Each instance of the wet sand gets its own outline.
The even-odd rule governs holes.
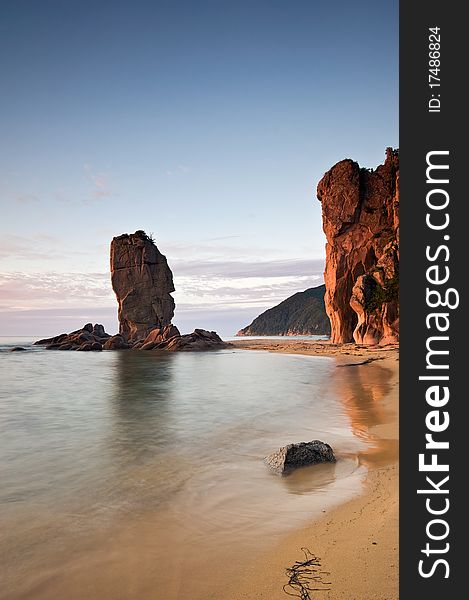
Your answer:
[[[338,365],[356,374],[351,386],[342,390],[342,398],[356,435],[371,435],[375,441],[372,448],[359,456],[359,460],[367,466],[368,471],[364,479],[361,495],[332,509],[324,508],[322,517],[289,534],[256,560],[245,572],[241,580],[234,582],[225,596],[229,600],[261,598],[279,600],[286,598],[284,587],[289,582],[285,570],[296,562],[305,560],[301,548],[307,548],[320,559],[321,581],[310,585],[325,591],[311,593],[311,597],[319,596],[325,599],[370,600],[393,600],[398,598],[398,347],[373,348],[294,340],[251,340],[244,338],[233,343],[237,348],[315,355],[336,356]],[[390,377],[388,391],[381,397],[374,394],[370,372],[378,366],[389,371]],[[288,592],[295,595],[295,589],[287,588]]]
[[[230,342],[231,345],[238,349],[261,350],[291,354],[299,354],[315,356],[335,356],[342,362],[347,362],[347,357],[350,357],[350,363],[358,363],[368,359],[377,360],[381,360],[385,358],[397,358],[399,345],[377,346],[367,346],[355,344],[335,344],[328,341],[320,341],[297,339],[291,339],[287,336],[283,339],[272,339],[250,338],[246,336]]]

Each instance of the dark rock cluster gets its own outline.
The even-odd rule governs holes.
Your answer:
[[[103,325],[99,324],[86,323],[82,329],[76,330],[70,333],[64,333],[50,338],[46,338],[35,342],[35,345],[44,345],[46,349],[92,351],[99,351],[103,350],[110,339],[112,339],[110,335],[105,332]]]
[[[42,345],[48,350],[100,351],[105,350],[124,350],[128,349],[139,350],[166,350],[170,351],[183,350],[202,350],[221,349],[228,345],[214,332],[206,331],[202,329],[195,329],[193,333],[182,335],[174,325],[167,325],[166,327],[153,329],[146,338],[134,341],[127,340],[120,334],[112,336],[105,332],[104,327],[99,324],[93,325],[89,322],[82,329],[37,341],[34,345]]]
[[[228,346],[215,332],[211,332],[201,329],[195,329],[193,333],[181,335],[178,329],[173,325],[169,325],[161,329],[156,328],[142,341],[135,344],[132,348],[144,350],[167,350],[171,351],[182,350],[205,350],[222,348]]]

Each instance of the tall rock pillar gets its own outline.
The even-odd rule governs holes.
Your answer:
[[[173,277],[165,256],[158,249],[153,240],[142,231],[138,231],[133,234],[124,234],[114,238],[111,243],[110,254],[111,282],[118,301],[118,316],[120,327],[120,333],[126,341],[133,342],[143,339],[155,328],[161,328],[170,324],[174,314],[175,302],[170,294],[174,291]]]
[[[317,186],[317,196],[322,205],[323,227],[326,236],[325,305],[331,324],[331,341],[337,343],[355,342],[369,344],[384,344],[398,341],[399,321],[398,293],[399,257],[399,151],[387,148],[385,162],[375,170],[360,168],[357,163],[349,159],[341,161],[332,167],[323,177]]]

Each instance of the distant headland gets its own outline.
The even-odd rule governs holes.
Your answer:
[[[249,325],[238,331],[237,336],[287,336],[310,335],[330,335],[330,322],[325,310],[324,300],[325,286],[321,285],[317,287],[308,289],[302,292],[298,292],[291,296],[274,307],[267,310],[260,315]]]

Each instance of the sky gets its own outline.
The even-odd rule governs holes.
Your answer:
[[[3,0],[0,4],[0,215],[0,335],[45,336],[75,329],[90,321],[103,323],[109,332],[117,332],[117,305],[109,279],[109,245],[113,236],[139,229],[152,233],[161,252],[166,255],[174,276],[176,309],[174,321],[185,333],[198,326],[230,336],[264,310],[292,294],[323,283],[325,245],[316,186],[323,174],[337,161],[350,157],[368,168],[383,163],[386,146],[398,147],[398,1],[239,0],[235,2],[134,0]]]

